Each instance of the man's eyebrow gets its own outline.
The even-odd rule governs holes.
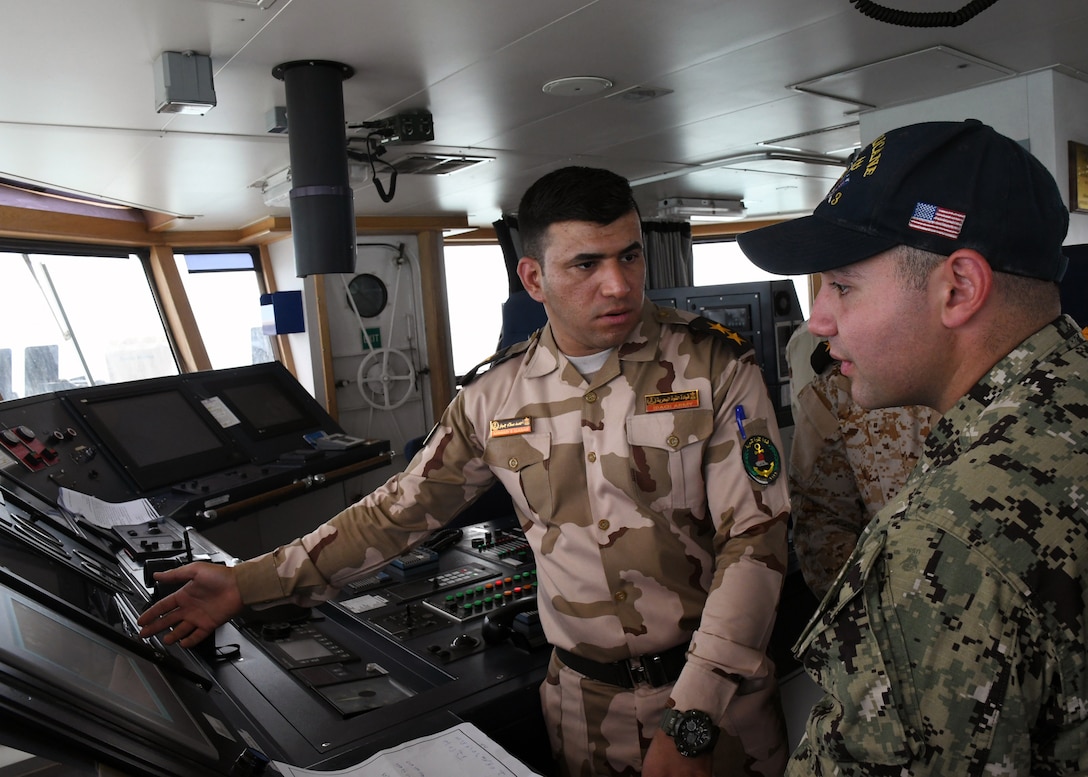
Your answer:
[[[848,265],[843,267],[835,268],[823,272],[823,274],[838,278],[849,280],[857,278],[860,274],[854,265]]]
[[[577,263],[587,261],[591,261],[606,258],[607,254],[597,252],[597,253],[584,252],[580,253],[571,258],[570,262]],[[636,241],[626,247],[618,251],[615,255],[622,256],[638,251],[642,251],[643,247],[641,241]]]

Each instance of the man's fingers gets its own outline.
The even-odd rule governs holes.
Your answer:
[[[180,639],[181,646],[185,648],[193,648],[205,638],[210,632],[202,628],[197,628],[193,627],[187,636]]]
[[[154,604],[142,613],[136,622],[140,625],[144,626],[160,619],[168,613],[174,610],[177,606],[176,594],[170,594]]]

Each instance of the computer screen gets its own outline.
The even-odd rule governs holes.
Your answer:
[[[0,662],[28,674],[46,696],[62,700],[65,706],[83,708],[116,726],[138,730],[144,738],[149,736],[199,757],[215,759],[218,752],[170,684],[161,669],[146,659],[8,589],[0,588]]]
[[[245,371],[206,382],[205,390],[214,394],[232,411],[248,434],[255,440],[264,440],[290,434],[300,434],[324,428],[333,422],[325,415],[320,405],[301,388],[287,372],[276,370]]]
[[[212,418],[178,387],[145,385],[133,387],[113,386],[81,391],[76,402],[76,408],[91,429],[141,490],[146,491],[192,479],[239,463],[243,457],[230,445],[230,441]]]

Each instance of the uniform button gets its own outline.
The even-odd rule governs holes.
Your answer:
[[[595,462],[597,458],[595,452],[590,452],[587,456],[588,461],[591,463]]]
[[[511,469],[516,469],[519,463],[517,458],[510,458],[508,464]]]
[[[625,601],[627,597],[626,591],[619,591],[614,595],[614,599],[619,602]]]
[[[610,522],[606,519],[602,519],[598,521],[598,528],[603,531],[607,531],[610,527]]]
[[[584,397],[587,402],[592,403],[596,402],[598,398],[596,392],[590,391]]]
[[[675,435],[670,435],[666,441],[669,446],[673,448],[677,448],[680,442],[678,437]]]

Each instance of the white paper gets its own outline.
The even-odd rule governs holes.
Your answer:
[[[462,723],[447,730],[420,738],[380,752],[360,764],[337,771],[318,771],[305,769],[274,761],[273,763],[285,777],[541,777],[509,754],[472,723]]]
[[[122,503],[112,503],[101,500],[95,497],[62,487],[59,491],[58,503],[70,515],[102,528],[142,524],[162,519],[147,499],[140,499]]]

